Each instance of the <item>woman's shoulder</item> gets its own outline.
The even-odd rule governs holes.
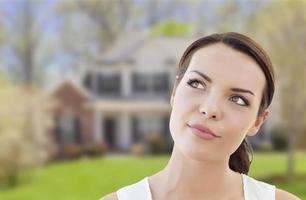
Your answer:
[[[275,195],[275,199],[278,200],[301,200],[301,199],[294,195],[286,191],[280,189],[276,189]]]
[[[129,185],[123,186],[125,187],[120,188],[115,192],[109,194],[101,198],[100,200],[109,200],[128,199],[137,199],[145,199],[143,200],[150,199],[150,191],[148,183],[148,177],[143,178],[143,179],[133,183]]]
[[[270,194],[271,196],[273,191],[273,200],[275,197],[275,200],[301,200],[301,199],[294,195],[288,192],[278,188],[275,186],[265,182],[258,180],[255,179],[246,175],[247,178],[244,180],[248,181],[246,182],[247,186],[248,194],[252,194],[255,196],[260,193],[265,195]],[[272,195],[271,198],[272,200]]]
[[[111,193],[101,198],[100,200],[118,200],[116,193],[117,192],[112,192],[114,193]]]

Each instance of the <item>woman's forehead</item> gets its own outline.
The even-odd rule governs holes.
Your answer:
[[[241,87],[243,86],[248,89],[261,93],[264,87],[265,83],[265,77],[259,65],[249,56],[243,53],[233,49],[223,44],[215,44],[200,49],[194,53],[189,64],[186,74],[191,75],[200,75],[195,72],[196,71],[200,72],[210,78],[212,83],[221,84],[232,87]]]

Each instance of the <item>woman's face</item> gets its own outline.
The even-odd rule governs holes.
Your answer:
[[[239,147],[246,135],[252,136],[256,134],[263,122],[267,119],[268,111],[261,117],[257,116],[265,84],[265,76],[257,63],[252,58],[221,43],[218,43],[198,49],[193,55],[188,68],[181,81],[172,93],[171,100],[172,111],[170,118],[170,131],[175,143],[175,147],[180,150],[183,154],[194,159],[201,160],[215,160],[213,161],[228,159],[231,154]],[[200,124],[209,129],[219,136],[211,140],[203,139],[196,134],[196,131],[187,125]],[[201,74],[209,78],[205,79]],[[242,88],[245,91],[250,92],[242,92]]]

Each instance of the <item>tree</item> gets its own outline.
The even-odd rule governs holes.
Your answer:
[[[84,1],[78,0],[76,1],[63,1],[54,6],[54,12],[62,19],[60,25],[61,46],[62,52],[72,57],[72,60],[84,60],[89,62],[96,59],[97,56],[102,56],[104,52],[112,46],[118,37],[125,29],[130,18],[132,7],[129,0],[118,1],[106,0],[101,1],[97,0]]]
[[[188,24],[182,23],[175,21],[164,21],[152,27],[152,32],[151,30],[152,35],[159,35],[169,37],[187,36],[191,34],[191,26]]]
[[[306,5],[305,1],[281,1],[272,3],[260,12],[252,24],[255,25],[253,29],[261,39],[268,49],[276,68],[277,83],[279,83],[281,107],[283,123],[288,128],[288,138],[289,142],[288,155],[287,174],[290,178],[294,173],[294,153],[298,141],[302,141],[303,131],[306,131],[306,91],[304,88],[306,81],[305,77],[306,73],[306,60],[304,50],[306,46],[306,41],[305,37],[306,33]]]
[[[250,33],[252,34],[250,23],[253,19],[253,18],[257,16],[259,11],[266,5],[270,2],[261,0],[255,1],[244,1],[234,0],[230,0],[226,1],[220,5],[220,3],[214,10],[214,17],[213,23],[214,29],[218,32],[229,32],[234,31],[244,33],[249,35]]]
[[[3,31],[2,38],[3,36],[3,42],[1,46],[2,50],[1,55],[3,59],[1,60],[2,64],[15,82],[28,87],[32,85],[38,85],[43,84],[43,80],[42,73],[45,69],[54,59],[53,44],[46,36],[46,31],[48,24],[47,22],[48,18],[48,12],[42,12],[48,10],[47,6],[43,7],[45,4],[32,0],[27,1],[16,1],[2,4],[0,8],[2,15],[0,22],[1,22]]]
[[[1,166],[1,176],[4,175],[4,181],[6,176],[10,177],[8,183],[10,185],[14,184],[19,170],[24,166],[32,166],[44,163],[46,159],[50,141],[47,135],[46,123],[46,106],[50,102],[44,99],[39,89],[40,85],[40,73],[50,60],[50,47],[43,37],[44,27],[44,20],[40,21],[37,14],[41,8],[37,1],[15,1],[8,4],[2,4],[1,9],[3,16],[1,20],[3,31],[3,41],[1,45],[2,53],[2,57],[1,61],[7,74],[10,74],[10,79],[14,80],[14,84],[6,80],[1,80],[0,104],[1,108],[0,112],[2,121],[1,128],[1,136],[0,140],[1,144],[1,154],[0,158]]]
[[[13,186],[18,183],[18,175],[21,170],[28,167],[32,167],[43,164],[48,161],[51,155],[53,147],[50,139],[47,134],[48,129],[52,124],[51,118],[46,113],[47,111],[52,105],[51,101],[44,98],[43,94],[36,90],[30,94],[21,88],[9,82],[4,76],[0,76],[0,157],[0,187]],[[31,104],[33,109],[31,113],[33,125],[31,127],[31,132],[32,140],[28,140],[24,130],[25,123],[28,117],[27,112],[29,103]]]
[[[175,21],[175,16],[179,8],[184,8],[188,6],[190,2],[178,0],[163,1],[159,0],[149,1],[124,0],[120,1],[106,0],[92,0],[86,1],[78,0],[76,1],[63,1],[56,5],[54,9],[55,13],[61,18],[60,31],[62,48],[62,52],[71,56],[71,60],[76,62],[79,61],[94,62],[97,58],[101,58],[107,50],[109,50],[116,41],[120,35],[131,32],[134,32],[154,26],[164,20]],[[175,28],[177,33],[177,24],[171,23],[171,29]],[[170,32],[169,28],[166,32]]]

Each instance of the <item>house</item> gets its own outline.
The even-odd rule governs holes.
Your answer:
[[[172,38],[150,37],[143,35],[139,37],[125,35],[124,37],[120,38],[111,50],[104,55],[103,59],[97,59],[94,65],[86,66],[86,70],[79,77],[72,80],[65,80],[52,92],[52,96],[58,100],[58,108],[54,111],[55,127],[52,132],[56,142],[59,146],[64,146],[72,144],[83,145],[88,145],[100,141],[105,141],[112,150],[128,151],[132,145],[143,142],[148,135],[156,134],[164,139],[168,144],[172,144],[172,140],[169,132],[170,100],[171,91],[175,76],[177,64],[182,53],[192,40],[192,38]]]
[[[172,140],[169,132],[170,102],[171,91],[174,81],[179,59],[188,45],[195,39],[193,38],[175,38],[149,37],[145,35],[138,36],[134,35],[130,36],[126,35],[120,38],[110,51],[105,54],[102,59],[98,59],[92,66],[86,66],[85,71],[74,81],[65,81],[54,90],[53,95],[60,101],[59,106],[55,113],[56,125],[52,133],[55,137],[56,141],[59,146],[64,146],[68,144],[88,145],[101,141],[105,141],[111,150],[124,152],[129,150],[133,144],[141,143],[150,135],[157,135],[165,140],[167,144],[172,145]],[[253,141],[260,141],[268,139],[270,137],[260,136]]]

